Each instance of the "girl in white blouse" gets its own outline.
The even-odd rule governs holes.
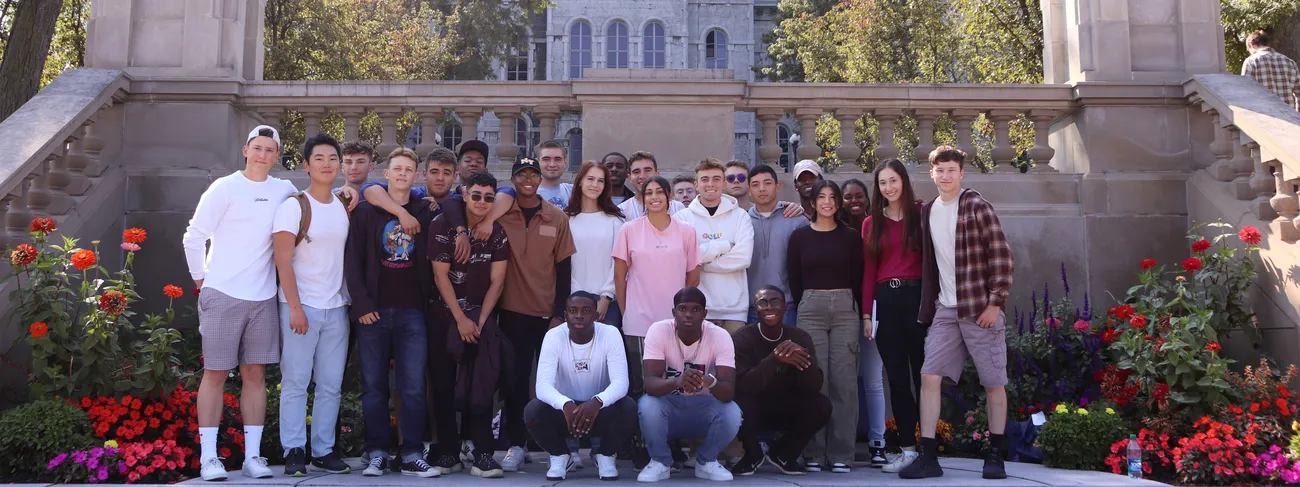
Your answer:
[[[608,192],[609,171],[605,166],[590,160],[583,163],[576,174],[574,181],[575,187],[565,211],[570,218],[570,230],[578,252],[572,257],[572,290],[589,292],[600,297],[597,306],[597,321],[616,327],[621,327],[621,314],[618,306],[610,306],[615,297],[613,248],[615,240],[624,222],[624,214],[613,202]]]

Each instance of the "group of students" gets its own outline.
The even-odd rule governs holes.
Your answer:
[[[930,155],[930,173],[941,195],[925,205],[914,197],[907,168],[897,160],[884,161],[874,172],[874,192],[855,179],[841,186],[824,178],[817,163],[803,160],[793,168],[799,203],[778,201],[782,185],[772,167],[704,159],[690,176],[668,181],[649,152],[615,153],[582,164],[569,184],[562,181],[569,161],[563,144],[544,141],[533,158],[516,161],[507,186],[484,170],[489,147],[477,139],[421,156],[404,147],[387,154],[383,183],[366,183],[376,156],[363,142],[341,144],[325,133],[307,138],[301,152],[309,183],[304,191],[268,174],[283,150],[275,128],[259,125],[244,142],[245,169],[215,181],[201,197],[184,239],[187,262],[198,289],[205,372],[198,396],[202,478],[226,479],[215,445],[227,372],[238,367],[244,387],[245,475],[259,479],[273,475],[258,449],[265,412],[265,364],[281,364],[280,425],[288,476],[304,475],[308,466],[334,474],[351,471],[333,446],[349,340],[355,343],[362,383],[367,475],[383,475],[396,445],[398,470],[407,476],[434,477],[468,469],[473,476],[499,477],[526,462],[528,438],[551,455],[547,479],[558,480],[580,465],[579,440],[587,437],[601,479],[618,479],[615,456],[631,453],[641,481],[662,481],[685,464],[700,478],[723,480],[753,473],[766,462],[785,474],[852,471],[857,428],[859,376],[866,393],[871,465],[910,479],[941,476],[935,439],[942,379],[958,381],[968,354],[974,360],[988,397],[992,449],[985,460],[984,478],[1006,478],[999,451],[1006,417],[1004,305],[1011,282],[1013,256],[990,203],[961,183],[966,154],[943,146]],[[899,432],[920,431],[920,452],[912,434],[899,434],[903,453],[890,462],[885,456],[883,375],[887,373]],[[498,463],[492,424],[498,398],[508,450]],[[314,381],[310,462],[307,453],[307,395]],[[686,461],[682,442],[693,444],[694,462]],[[400,444],[391,437],[392,400]],[[341,170],[347,184],[333,187]]]

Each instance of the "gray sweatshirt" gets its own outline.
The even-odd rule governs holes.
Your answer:
[[[751,265],[748,270],[748,285],[751,298],[763,285],[774,285],[785,291],[787,302],[793,303],[789,288],[788,273],[786,264],[787,248],[791,235],[796,229],[810,224],[809,220],[802,215],[791,218],[785,217],[783,213],[783,205],[778,205],[771,215],[764,217],[754,207],[748,210],[754,233],[754,242]]]

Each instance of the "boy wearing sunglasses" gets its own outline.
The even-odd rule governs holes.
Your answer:
[[[748,184],[747,184],[749,168],[745,162],[738,160],[731,160],[725,164],[724,179],[726,184],[725,193],[737,199],[741,209],[747,210],[752,204],[748,197]]]

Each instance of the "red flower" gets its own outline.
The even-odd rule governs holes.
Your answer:
[[[79,270],[83,271],[95,265],[97,261],[97,257],[92,250],[84,249],[76,252],[71,256],[70,260],[73,266]]]
[[[37,256],[37,249],[33,246],[29,244],[19,244],[11,255],[11,264],[15,267],[24,267],[34,262]]]
[[[1140,267],[1144,270],[1150,269],[1156,266],[1156,259],[1145,259],[1140,262]]]
[[[1192,252],[1199,253],[1205,251],[1212,247],[1212,245],[1207,239],[1202,239],[1197,241],[1192,244]]]
[[[48,235],[56,230],[56,225],[53,219],[47,218],[36,218],[31,222],[30,231],[41,235]]]
[[[1258,245],[1262,239],[1262,234],[1254,227],[1245,225],[1239,233],[1239,238],[1244,242],[1251,245]]]
[[[1102,339],[1105,344],[1109,344],[1113,343],[1117,340],[1120,335],[1118,331],[1108,328],[1102,334]]]
[[[1153,398],[1158,401],[1162,400],[1168,397],[1170,393],[1170,385],[1163,383],[1158,383],[1153,388]]]
[[[33,338],[39,338],[44,336],[49,332],[48,325],[44,322],[37,321],[30,325],[29,332]]]
[[[147,232],[140,228],[133,228],[126,229],[123,233],[123,240],[128,243],[139,244],[144,242],[147,236]]]
[[[1183,261],[1182,266],[1185,271],[1190,273],[1199,270],[1204,266],[1201,260],[1195,257],[1189,257]]]
[[[1144,315],[1135,315],[1130,319],[1130,323],[1133,327],[1138,328],[1144,327],[1147,323],[1147,320]]]
[[[1135,308],[1130,305],[1126,304],[1121,306],[1113,307],[1111,313],[1117,318],[1123,320],[1131,318],[1136,312]]]
[[[1258,412],[1260,408],[1260,407],[1259,403],[1252,403],[1249,408],[1251,412]]]
[[[125,312],[129,301],[125,294],[116,290],[109,290],[100,296],[100,309],[110,315],[116,316]]]
[[[163,291],[165,295],[169,297],[174,299],[179,298],[184,295],[183,289],[178,286],[168,284],[170,285],[165,286]]]
[[[1219,353],[1221,350],[1221,345],[1217,342],[1211,342],[1205,345],[1205,349],[1213,353]]]

